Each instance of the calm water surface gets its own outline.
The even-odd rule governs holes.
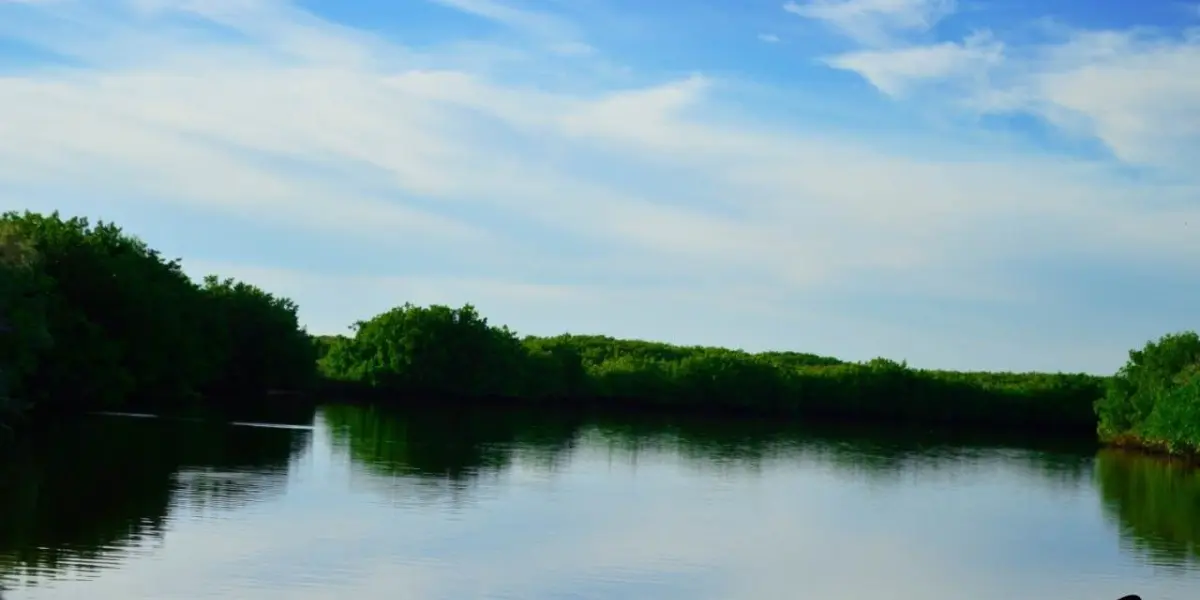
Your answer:
[[[813,431],[752,422],[589,420],[510,413],[388,413],[353,407],[325,407],[293,426],[226,425],[108,416],[46,434],[0,463],[0,578],[8,588],[4,599],[160,600],[209,598],[314,600],[601,599],[708,600],[836,599],[1007,600],[1023,598],[1110,600],[1134,591],[1148,600],[1200,598],[1200,476],[1155,460],[1076,448],[874,434],[861,430]]]

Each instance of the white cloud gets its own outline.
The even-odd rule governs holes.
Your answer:
[[[1200,60],[1200,28],[1174,36],[1152,30],[1135,28],[1122,31],[1065,30],[1065,38],[1004,54],[1005,46],[989,34],[971,36],[962,44],[947,42],[931,45],[857,51],[836,56],[826,61],[833,67],[856,72],[882,92],[896,97],[922,86],[951,83],[962,93],[951,96],[951,102],[984,113],[1022,112],[1036,115],[1066,134],[1099,139],[1119,159],[1133,164],[1190,170],[1194,153],[1200,149],[1200,80],[1193,75]]]
[[[785,11],[806,18],[824,22],[845,35],[861,43],[873,45],[887,45],[896,35],[927,31],[936,25],[938,21],[953,13],[956,8],[956,0],[807,0],[803,2],[790,0],[782,6]]]
[[[547,13],[524,9],[511,4],[494,0],[429,0],[473,15],[494,21],[536,36],[544,41],[550,42],[549,49],[559,54],[584,56],[592,54],[597,50],[582,40],[582,33],[571,22]]]
[[[1143,209],[1145,196],[1187,198],[1191,190],[1125,181],[1093,164],[999,154],[947,158],[765,122],[719,102],[725,82],[701,74],[644,85],[585,90],[566,84],[514,85],[462,52],[416,51],[375,35],[327,22],[282,1],[200,3],[162,0],[132,15],[68,5],[51,10],[92,33],[83,38],[45,22],[0,24],[0,31],[67,54],[86,64],[84,68],[28,68],[0,78],[0,205],[42,209],[76,205],[92,215],[180,209],[320,234],[324,241],[470,265],[493,275],[455,274],[423,297],[403,261],[359,292],[365,309],[428,296],[456,304],[492,294],[526,294],[506,306],[520,321],[521,303],[534,293],[561,329],[620,324],[632,305],[644,301],[645,334],[680,298],[705,296],[694,314],[721,309],[728,325],[675,323],[671,329],[696,341],[753,345],[751,338],[785,341],[772,315],[796,311],[820,315],[795,321],[795,331],[812,331],[836,312],[810,303],[834,293],[892,293],[1026,305],[1046,292],[1000,270],[1005,261],[1049,255],[1065,245],[1096,259],[1130,254],[1188,269],[1200,256],[1200,244],[1180,222],[1200,223],[1200,208]],[[309,317],[324,324],[369,316],[320,297],[318,284],[296,286],[299,304],[324,306]],[[912,77],[959,72],[969,60],[944,56],[931,67],[917,56],[905,68]],[[571,307],[590,294],[600,315],[589,321]],[[183,16],[239,33],[234,36],[179,23]],[[546,70],[557,65],[524,55],[512,57]],[[654,280],[676,282],[670,293],[646,287]],[[278,272],[278,259],[258,258],[260,268]],[[986,57],[987,43],[960,46]],[[307,281],[326,281],[327,273],[314,268]],[[907,325],[891,339],[916,339]],[[738,333],[738,318],[761,328]],[[103,210],[86,203],[97,196],[107,202]],[[565,252],[562,238],[586,250]],[[893,353],[913,358],[899,340]],[[750,297],[755,309],[733,308]],[[859,314],[849,321],[877,324]]]
[[[1078,32],[1064,44],[1052,46],[1013,77],[1024,100],[1018,107],[1041,114],[1051,122],[1070,131],[1093,135],[1103,141],[1120,159],[1139,164],[1169,164],[1193,170],[1195,152],[1200,149],[1200,79],[1195,76],[1200,59],[1200,28],[1176,38],[1145,31],[1105,32]]]
[[[756,37],[761,41],[767,43],[773,44],[782,42],[778,35],[767,33],[761,33]]]
[[[990,33],[979,33],[969,37],[961,43],[947,42],[923,46],[910,46],[887,50],[866,50],[847,53],[827,59],[828,64],[836,68],[856,72],[881,91],[891,96],[901,96],[913,86],[933,80],[952,78],[962,78],[973,80],[986,74],[988,70],[1003,61],[1004,45],[993,38]]]

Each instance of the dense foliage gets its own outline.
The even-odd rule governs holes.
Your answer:
[[[1096,403],[1100,435],[1103,440],[1123,444],[1133,444],[1180,453],[1200,453],[1200,335],[1192,331],[1164,336],[1148,343],[1142,350],[1131,350],[1127,364],[1111,379],[1104,397]]]
[[[25,405],[13,395],[17,385],[36,368],[38,354],[49,346],[50,340],[45,315],[45,291],[49,284],[40,266],[40,259],[34,247],[11,222],[0,221],[0,438],[9,433],[9,424],[16,421]]]
[[[6,213],[0,220],[0,436],[27,408],[53,415],[106,408],[135,407],[157,410],[184,405],[183,400],[205,398],[216,404],[240,404],[274,390],[304,390],[316,382],[318,371],[329,390],[359,393],[366,389],[382,399],[445,402],[518,398],[563,403],[750,412],[904,422],[1088,430],[1098,427],[1105,441],[1138,443],[1175,451],[1200,451],[1200,337],[1191,332],[1167,336],[1131,353],[1129,362],[1112,380],[1081,374],[1005,373],[961,373],[915,369],[884,358],[858,363],[796,352],[753,353],[710,347],[687,347],[598,336],[519,337],[506,327],[492,325],[470,305],[457,308],[406,304],[354,325],[354,336],[310,336],[298,325],[296,304],[248,284],[210,276],[197,284],[184,274],[178,260],[168,260],[113,224],[49,215]]]
[[[40,413],[59,414],[133,405],[158,409],[203,395],[223,398],[231,391],[261,394],[273,387],[295,387],[310,383],[315,369],[315,350],[297,320],[295,304],[247,284],[209,277],[200,285],[185,276],[178,260],[168,260],[112,223],[90,224],[86,219],[11,212],[0,217],[0,395],[12,414],[18,402]]]
[[[1087,375],[1043,374],[959,373],[913,369],[883,358],[857,365],[810,354],[775,352],[757,354],[709,347],[686,347],[597,336],[518,337],[505,327],[490,326],[469,304],[459,309],[405,305],[355,325],[355,336],[318,339],[321,372],[331,380],[355,383],[387,394],[393,398],[451,399],[520,397],[526,399],[634,405],[641,407],[687,407],[691,410],[728,410],[929,423],[935,422],[1084,430],[1095,427],[1092,404],[1102,393],[1103,379]]]

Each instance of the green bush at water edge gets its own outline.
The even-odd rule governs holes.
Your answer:
[[[1131,351],[1127,362],[1109,382],[1105,395],[1096,404],[1100,440],[1110,443],[1141,446],[1173,453],[1200,454],[1200,335],[1192,331],[1168,335],[1148,343],[1143,349]]]

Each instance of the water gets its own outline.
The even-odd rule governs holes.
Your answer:
[[[723,600],[828,599],[1010,600],[1014,598],[1109,600],[1134,591],[1148,600],[1196,598],[1200,587],[1200,475],[1158,461],[1067,444],[1032,446],[1004,440],[956,440],[855,430],[806,430],[753,422],[593,420],[516,413],[388,414],[354,407],[327,407],[291,426],[218,425],[109,415],[47,433],[0,464],[0,577],[10,589],[4,599],[175,600],[209,598],[314,600],[585,599]]]

